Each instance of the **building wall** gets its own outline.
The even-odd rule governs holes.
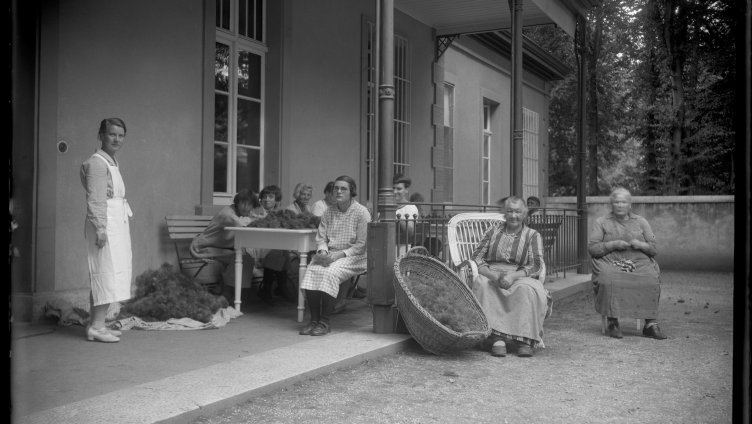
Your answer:
[[[41,26],[38,160],[39,164],[38,217],[36,264],[37,275],[35,293],[89,289],[84,238],[85,197],[79,176],[80,164],[100,146],[97,135],[100,119],[116,116],[124,119],[127,127],[125,146],[117,155],[125,181],[127,197],[134,213],[131,225],[134,276],[166,261],[175,262],[164,226],[164,215],[191,211],[200,199],[201,134],[203,21],[202,2],[173,0],[156,1],[140,0],[125,2],[93,0],[82,0],[74,2],[59,2],[56,10],[46,9],[43,13],[45,25]],[[56,144],[61,141],[67,142],[68,152],[59,153]]]
[[[283,89],[282,154],[280,178],[284,196],[283,203],[289,203],[296,182],[305,181],[314,185],[314,199],[322,198],[325,184],[340,175],[348,175],[356,179],[360,192],[359,199],[365,199],[365,181],[360,181],[363,151],[361,122],[365,112],[362,108],[363,98],[362,63],[362,25],[363,17],[374,21],[374,2],[362,0],[343,2],[317,1],[294,2],[294,7],[287,8],[284,48],[285,83]],[[433,55],[433,43],[430,29],[395,10],[395,33],[407,38],[410,44],[412,74],[410,155],[415,189],[427,192],[432,184],[427,152],[433,136],[430,120],[432,90],[430,69]]]
[[[632,211],[646,218],[656,236],[658,254],[656,258],[662,270],[692,270],[733,271],[735,222],[734,215],[734,196],[632,196]],[[590,229],[598,217],[606,215],[611,211],[609,198],[605,196],[587,197],[588,213],[588,224]],[[550,197],[545,200],[546,207],[576,207],[576,197]]]
[[[208,135],[205,81],[213,68],[207,65],[210,38],[204,33],[210,10],[201,0],[147,1],[81,0],[45,3],[40,11],[38,106],[36,153],[36,221],[33,258],[22,258],[23,265],[34,272],[32,291],[37,315],[49,296],[64,297],[81,306],[87,306],[89,285],[84,238],[85,199],[79,176],[80,165],[100,146],[96,133],[101,119],[116,116],[127,122],[126,146],[117,154],[134,216],[131,222],[134,277],[165,262],[177,262],[164,223],[165,215],[190,213],[207,205],[206,180],[211,140],[203,140]],[[268,144],[276,146],[265,154],[265,184],[280,184],[285,195],[283,202],[289,204],[294,185],[301,180],[314,184],[314,198],[320,198],[326,182],[344,173],[357,179],[363,194],[362,167],[362,24],[364,17],[374,20],[374,2],[367,0],[342,2],[285,0],[270,7],[269,30],[267,105]],[[429,198],[434,179],[431,166],[434,42],[430,28],[395,10],[395,32],[409,39],[412,74],[410,156],[413,190]],[[479,141],[481,95],[493,96],[502,106],[500,132],[508,139],[508,84],[497,82],[503,72],[483,61],[474,61],[454,51],[450,72],[458,78],[468,77],[467,91],[473,95],[461,101],[476,105],[458,120],[463,138]],[[455,201],[476,202],[479,180],[463,173],[478,166],[477,143],[474,154],[457,158],[455,193],[462,193]],[[525,106],[538,110],[546,104],[536,90],[525,89]],[[497,167],[498,195],[503,195],[509,179],[502,166]],[[58,151],[58,142],[67,144],[67,152]],[[463,143],[456,151],[467,150]]]
[[[511,91],[511,80],[509,70],[509,60],[469,39],[460,38],[443,55],[446,81],[455,85],[454,203],[472,204],[481,202],[481,145],[483,117],[483,102],[485,98],[499,104],[492,116],[494,141],[491,148],[491,203],[510,194],[511,188]],[[548,139],[548,98],[545,82],[528,72],[523,79],[523,106],[540,114],[539,145],[546,146]],[[548,156],[542,147],[539,151],[540,181],[545,181],[543,176],[547,171]],[[540,192],[545,192],[546,186],[541,183]]]

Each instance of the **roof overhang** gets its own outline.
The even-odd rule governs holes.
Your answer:
[[[395,8],[436,30],[436,36],[490,32],[511,28],[511,14],[508,0],[394,0]],[[598,0],[524,0],[522,14],[523,26],[531,26],[549,24],[556,24],[570,35],[574,36],[577,17],[585,14],[587,10],[596,4]]]

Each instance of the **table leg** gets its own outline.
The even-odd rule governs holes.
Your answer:
[[[298,283],[299,287],[298,296],[298,314],[297,321],[302,322],[304,318],[305,306],[305,301],[303,291],[301,287],[305,274],[307,267],[307,252],[299,252],[300,263],[299,268],[299,276]]]
[[[242,285],[243,261],[243,248],[236,248],[235,251],[235,300],[234,299],[235,309],[240,312]]]

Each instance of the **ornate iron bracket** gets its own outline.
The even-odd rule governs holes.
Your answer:
[[[459,38],[461,34],[454,34],[450,35],[438,36],[435,38],[436,46],[435,58],[438,62],[438,60],[449,47],[455,39]]]

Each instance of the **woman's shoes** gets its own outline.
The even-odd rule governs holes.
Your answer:
[[[645,326],[642,332],[644,337],[654,338],[655,339],[662,340],[668,338],[661,331],[657,323],[652,323]]]
[[[623,338],[623,337],[618,321],[609,319],[609,321],[607,327],[607,333],[609,337],[620,339]]]
[[[301,335],[311,335],[313,329],[317,327],[318,323],[319,322],[312,321],[300,330],[299,333]]]
[[[122,334],[122,332],[118,330],[109,328],[108,327],[104,327],[103,330],[116,337],[120,337]],[[92,327],[89,325],[86,326],[86,330],[88,333],[88,330]]]
[[[517,356],[520,357],[532,357],[534,353],[533,354],[533,349],[529,345],[521,343],[520,342],[517,352]]]
[[[117,342],[121,339],[109,332],[106,328],[98,329],[93,327],[89,327],[86,332],[86,336],[88,341],[97,341],[107,343],[112,343]]]
[[[322,336],[327,334],[330,332],[330,328],[328,324],[323,322],[318,322],[315,328],[314,327],[310,334],[312,336]]]
[[[507,354],[506,344],[503,340],[499,340],[495,342],[494,342],[491,348],[491,354],[492,356],[501,357],[505,357]]]

